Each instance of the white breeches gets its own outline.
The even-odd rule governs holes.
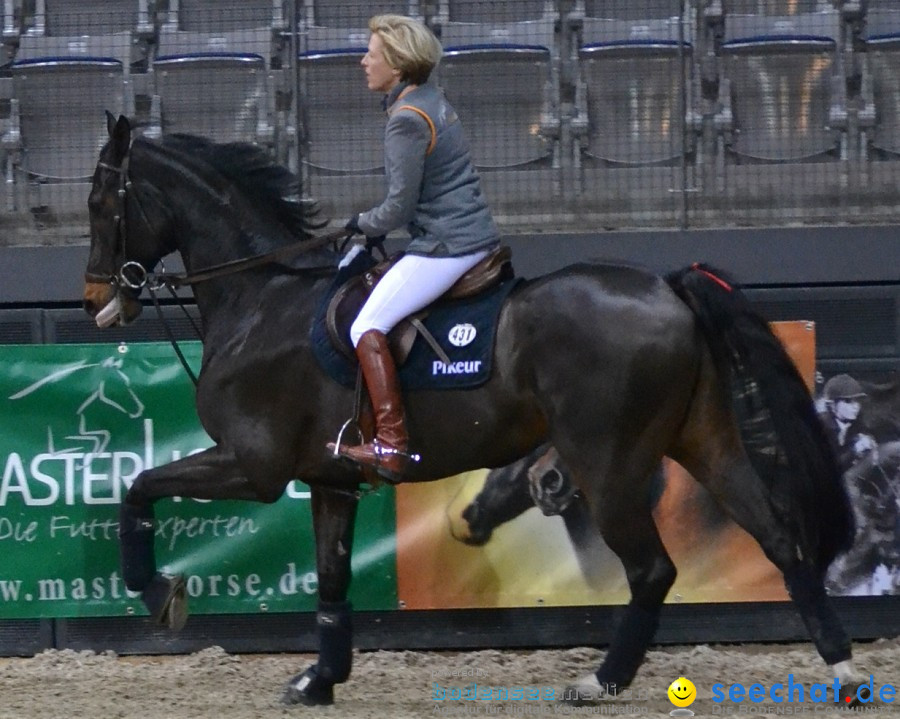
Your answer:
[[[488,250],[465,255],[452,257],[435,257],[415,255],[404,255],[385,275],[377,284],[350,329],[351,340],[355,348],[362,334],[372,329],[387,333],[404,318],[425,307],[447,291],[461,276],[488,255]]]

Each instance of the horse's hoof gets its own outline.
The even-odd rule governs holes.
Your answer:
[[[564,689],[559,701],[566,705],[576,707],[591,706],[597,704],[611,693],[608,684],[601,684],[593,673],[580,678]]]
[[[849,683],[841,685],[840,694],[840,700],[842,704],[852,708],[857,707],[865,706],[865,703],[858,698],[857,693],[860,687],[865,685],[863,682],[853,681]]]
[[[187,620],[188,612],[186,585],[183,575],[173,576],[157,573],[142,594],[142,599],[155,622],[174,631],[182,630]]]
[[[333,691],[333,684],[320,677],[313,666],[309,668],[303,673],[295,677],[288,683],[281,700],[283,704],[290,705],[320,706],[333,704],[334,700]]]

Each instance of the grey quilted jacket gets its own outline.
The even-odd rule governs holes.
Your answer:
[[[406,226],[412,239],[406,251],[412,254],[440,256],[458,256],[496,247],[499,243],[499,234],[481,190],[479,177],[471,161],[468,145],[456,113],[438,88],[429,82],[410,91],[399,102],[397,98],[406,85],[398,85],[384,100],[389,117],[385,130],[385,167],[387,197],[380,205],[360,215],[359,226],[367,236],[378,236]]]

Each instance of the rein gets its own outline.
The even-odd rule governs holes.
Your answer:
[[[149,273],[144,271],[144,284],[152,281],[156,287],[167,286],[175,288],[197,284],[210,280],[244,271],[275,262],[294,255],[317,249],[344,239],[351,235],[352,231],[342,229],[310,240],[301,240],[269,252],[246,258],[241,258],[224,262],[190,273]]]

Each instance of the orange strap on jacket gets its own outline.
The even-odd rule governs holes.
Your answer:
[[[436,129],[434,123],[427,113],[417,107],[410,105],[402,105],[404,106],[397,107],[395,111],[404,110],[411,110],[419,114],[427,123],[430,129],[431,135],[431,140],[426,151],[426,155],[430,154],[433,150],[436,143]]]

